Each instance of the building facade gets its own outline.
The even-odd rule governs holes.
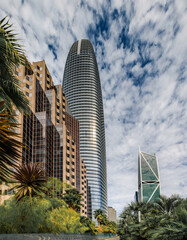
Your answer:
[[[38,62],[28,63],[28,66],[18,66],[15,71],[16,76],[18,77],[21,83],[21,87],[28,99],[30,104],[30,113],[26,115],[16,112],[17,117],[20,124],[20,128],[18,131],[23,139],[23,143],[27,147],[22,149],[22,158],[20,159],[20,163],[36,162],[39,163],[48,177],[55,177],[78,189],[83,194],[83,198],[81,211],[81,215],[87,216],[87,186],[86,169],[84,163],[80,157],[79,123],[72,115],[70,110],[64,93],[62,89],[61,85],[54,85],[52,78],[48,70],[44,60]],[[3,193],[8,193],[5,186],[5,191],[0,191]],[[84,179],[84,183],[82,184],[82,179]]]
[[[97,63],[92,45],[89,40],[79,40],[72,45],[67,58],[64,72],[63,83],[63,90],[65,94],[72,113],[75,118],[79,120],[80,128],[80,154],[85,164],[87,169],[88,191],[88,213],[89,217],[93,217],[94,210],[101,209],[107,213],[107,187],[106,164],[105,136],[103,107],[101,87]]]
[[[154,201],[159,199],[160,195],[160,179],[158,165],[158,159],[155,154],[149,154],[142,152],[139,149],[138,164],[138,201],[143,202],[154,202]]]
[[[115,222],[117,225],[117,217],[116,210],[112,207],[108,207],[108,220],[111,221]]]

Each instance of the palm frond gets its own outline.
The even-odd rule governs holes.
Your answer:
[[[22,47],[18,42],[17,35],[13,31],[12,26],[9,22],[5,16],[0,22],[0,53],[1,51],[0,58],[0,101],[4,100],[5,102],[6,111],[12,113],[13,107],[14,105],[20,112],[28,112],[29,107],[28,104],[29,103],[25,95],[20,89],[20,82],[13,73],[17,65],[27,65],[27,60],[25,56],[25,53]]]
[[[21,156],[21,149],[23,146],[21,142],[22,141],[19,141],[20,136],[14,131],[20,126],[16,123],[12,122],[11,118],[14,117],[11,115],[0,113],[0,180],[4,181],[8,180],[7,179],[11,174],[12,173],[11,168],[15,168],[17,166]]]

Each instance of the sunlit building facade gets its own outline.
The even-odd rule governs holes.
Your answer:
[[[18,66],[15,70],[15,74],[21,82],[21,89],[28,98],[30,105],[30,113],[25,115],[21,114],[18,110],[16,113],[18,121],[20,125],[18,132],[21,135],[23,143],[27,147],[22,149],[22,156],[19,163],[38,162],[44,170],[46,176],[51,177],[55,177],[65,182],[78,189],[83,195],[81,211],[81,215],[87,216],[87,188],[86,167],[83,161],[80,157],[80,142],[79,121],[74,118],[68,106],[67,100],[63,91],[61,85],[54,85],[52,78],[46,65],[44,60],[42,61],[30,63],[26,66]],[[9,192],[6,186],[0,186],[0,201],[8,198]],[[83,184],[80,183],[83,179]]]
[[[149,154],[139,151],[138,162],[138,201],[143,202],[154,202],[154,201],[159,199],[160,195],[160,180],[158,164],[158,159],[156,155],[154,154]]]
[[[99,73],[93,47],[89,40],[79,40],[72,45],[67,58],[64,72],[63,83],[63,90],[65,94],[72,113],[75,118],[79,120],[80,128],[80,154],[86,166],[87,170],[88,190],[89,190],[88,197],[88,214],[91,218],[95,209],[103,209],[107,214],[107,187],[106,164],[105,139],[104,118],[102,96]]]

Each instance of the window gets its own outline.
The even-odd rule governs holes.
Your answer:
[[[6,190],[4,190],[4,195],[7,195],[8,193],[8,191]]]
[[[30,92],[29,97],[32,97],[32,93],[31,94]]]
[[[32,89],[32,85],[31,84],[30,89]]]
[[[67,146],[67,150],[70,150],[69,146],[68,148]]]
[[[30,97],[29,96],[29,93],[27,92],[26,91],[26,96]]]
[[[15,73],[18,77],[18,72],[16,71],[15,72]]]
[[[42,74],[40,74],[40,77],[42,77]]]
[[[67,153],[67,157],[70,157],[69,153],[68,155]]]
[[[47,75],[48,79],[50,77],[48,73]]]
[[[75,186],[75,184],[76,183],[72,182],[72,186]]]
[[[0,195],[2,195],[2,190],[0,190]]]
[[[32,77],[30,77],[30,83],[32,81]]]
[[[42,67],[40,67],[40,71],[42,71]]]
[[[40,70],[40,68],[37,64],[37,69]]]
[[[26,81],[25,77],[23,80],[23,83],[27,82]]]
[[[23,90],[25,90],[25,87],[23,87]]]
[[[64,110],[65,109],[65,105],[63,105]]]
[[[66,180],[69,180],[69,178],[70,177],[66,176]]]
[[[29,85],[27,84],[26,83],[26,88],[30,89],[29,88]]]
[[[40,81],[40,84],[42,84],[42,81]]]
[[[29,77],[27,76],[26,75],[26,79],[29,80]]]
[[[37,74],[38,78],[40,75],[38,72]]]
[[[21,73],[19,71],[19,76],[21,76]]]

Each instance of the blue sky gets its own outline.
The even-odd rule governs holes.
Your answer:
[[[108,185],[108,204],[116,208],[119,214],[122,210],[134,197],[134,193],[137,189],[137,177],[138,145],[142,151],[157,154],[159,161],[162,194],[169,196],[173,193],[179,194],[183,197],[187,197],[187,40],[187,2],[183,0],[160,1],[140,0],[112,0],[108,1],[100,0],[81,1],[77,0],[47,0],[43,1],[31,0],[27,1],[1,0],[0,11],[0,17],[9,16],[27,52],[28,60],[35,61],[45,59],[46,63],[55,83],[58,84],[62,82],[65,62],[69,50],[74,41],[83,38],[89,39],[94,47],[100,73],[104,105],[106,133]]]

